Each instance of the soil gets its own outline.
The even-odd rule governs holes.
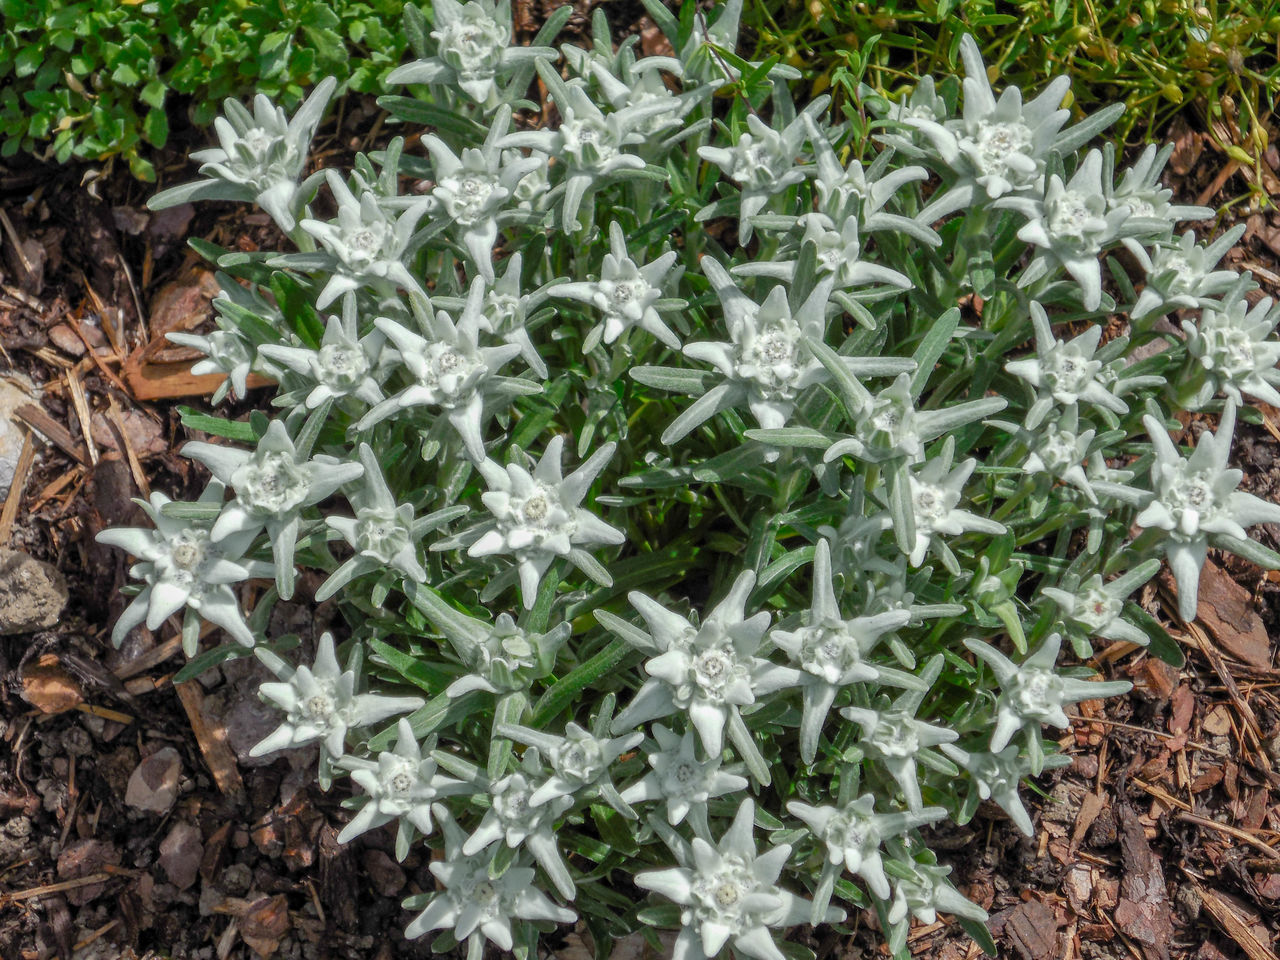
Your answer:
[[[180,425],[179,406],[208,407],[185,372],[194,356],[165,344],[164,332],[207,325],[212,276],[184,243],[195,236],[241,251],[273,247],[279,241],[265,216],[229,203],[149,213],[144,203],[153,190],[118,168],[105,172],[14,159],[0,167],[0,344],[9,375],[30,397],[15,416],[34,431],[0,522],[0,546],[52,564],[65,579],[71,600],[55,626],[0,639],[0,959],[113,958],[403,958],[431,956],[430,938],[406,943],[401,932],[412,916],[399,901],[433,885],[420,852],[397,865],[388,829],[339,845],[342,788],[323,794],[310,781],[314,756],[250,759],[246,749],[276,722],[256,698],[256,668],[238,660],[174,685],[182,661],[173,626],[136,631],[118,651],[109,641],[127,579],[123,554],[94,544],[105,527],[142,523],[133,499],[154,489],[184,497],[201,487],[197,469],[175,451],[195,434]],[[1197,622],[1180,624],[1167,582],[1150,587],[1142,600],[1181,640],[1188,662],[1179,670],[1121,645],[1099,652],[1098,667],[1135,683],[1131,696],[1081,704],[1060,745],[1072,763],[1039,779],[1040,796],[1026,790],[1037,834],[1024,839],[994,805],[932,837],[962,891],[989,910],[1001,955],[1022,960],[1274,958],[1280,923],[1280,682],[1274,637],[1280,634],[1280,574],[1217,555],[1206,567]],[[1179,120],[1167,134],[1178,145],[1167,181],[1182,202],[1222,204],[1246,191],[1245,172],[1218,151],[1192,121]],[[1280,500],[1280,412],[1263,407],[1262,424],[1241,424],[1235,453],[1248,490]],[[1229,263],[1253,271],[1266,294],[1280,294],[1280,214],[1254,211]],[[372,101],[349,100],[318,138],[317,165],[344,164],[380,115]],[[881,956],[874,915],[867,913],[852,937],[821,929],[796,933],[824,959]],[[939,960],[969,960],[979,954],[962,930],[946,918],[911,930],[912,954]],[[272,633],[295,632],[311,645],[332,614],[324,604],[280,604]],[[204,135],[179,129],[159,168],[165,186],[194,176],[183,157]],[[544,944],[556,956],[590,957],[590,943],[573,933]],[[634,30],[642,9],[637,2],[614,14]],[[619,956],[643,956],[640,942],[615,944]],[[1265,529],[1263,542],[1280,547],[1280,530]]]

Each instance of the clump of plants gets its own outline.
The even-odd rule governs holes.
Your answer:
[[[1033,97],[991,89],[975,43],[963,40],[964,80],[926,78],[898,103],[871,96],[838,118],[822,96],[797,109],[788,69],[735,56],[740,2],[702,13],[648,6],[673,55],[639,57],[634,36],[615,46],[598,11],[591,48],[550,47],[569,10],[561,7],[529,48],[513,47],[507,6],[437,3],[433,29],[409,5],[404,28],[426,54],[390,75],[409,91],[382,101],[422,138],[302,179],[308,140],[330,91],[322,85],[296,116],[231,104],[197,182],[160,193],[153,207],[201,197],[255,200],[290,238],[290,250],[243,253],[197,244],[222,269],[216,331],[194,338],[230,393],[242,397],[250,371],[276,381],[270,408],[241,422],[190,414],[188,424],[228,440],[184,447],[213,477],[196,503],[151,497],[152,528],[102,534],[134,555],[141,588],[114,633],[180,616],[190,676],[250,649],[277,678],[260,689],[283,718],[255,753],[318,744],[320,784],[351,776],[354,815],[340,839],[393,825],[400,858],[419,843],[445,851],[405,933],[479,959],[487,942],[525,957],[555,924],[584,920],[602,957],[618,935],[672,927],[680,960],[732,955],[770,960],[809,955],[786,931],[872,909],[894,956],[905,956],[909,921],[951,914],[991,952],[984,911],[951,883],[928,838],[946,821],[966,823],[986,799],[1031,836],[1021,784],[1065,760],[1053,743],[1073,704],[1129,689],[1058,660],[1119,642],[1177,661],[1170,636],[1131,598],[1168,560],[1184,618],[1194,616],[1198,573],[1210,547],[1275,567],[1280,556],[1247,537],[1250,525],[1280,520],[1280,508],[1243,492],[1228,457],[1241,405],[1275,393],[1277,307],[1243,300],[1252,280],[1215,269],[1233,234],[1206,247],[1174,226],[1210,211],[1175,205],[1158,179],[1168,152],[1151,147],[1126,169],[1088,143],[1120,114],[1114,107],[1069,125],[1063,78]],[[272,602],[295,596],[297,569],[314,570],[345,623],[306,657],[294,638],[265,635]],[[1187,409],[1221,415],[1190,451],[1174,441]],[[547,123],[524,98],[536,73],[552,100]],[[242,612],[236,585],[265,577],[274,581]],[[201,620],[223,627],[226,643],[199,652]],[[1146,273],[1136,286],[1116,258],[1124,249]]]
[[[212,121],[223,98],[259,93],[287,108],[295,107],[319,78],[340,74],[347,92],[381,93],[385,76],[398,64],[408,45],[400,24],[401,0],[308,0],[253,2],[170,0],[68,2],[64,0],[3,0],[0,4],[0,158],[21,152],[42,154],[63,164],[72,158],[95,162],[119,156],[137,178],[155,180],[151,149],[165,146],[175,102],[188,103],[192,122],[204,127]]]

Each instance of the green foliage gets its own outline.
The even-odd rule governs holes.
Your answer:
[[[1276,43],[1280,28],[1280,4],[1274,0],[1249,0],[1230,4],[1195,0],[1143,0],[1134,3],[1104,4],[1083,0],[929,0],[919,3],[894,0],[872,4],[835,0],[750,0],[743,21],[758,33],[757,59],[781,54],[782,61],[807,72],[815,95],[829,89],[849,96],[860,79],[881,93],[900,92],[918,77],[954,70],[960,36],[968,33],[979,41],[992,75],[1008,85],[1032,86],[1044,76],[1064,74],[1071,78],[1076,112],[1091,112],[1108,103],[1123,102],[1128,109],[1112,135],[1135,144],[1160,131],[1181,108],[1193,107],[1201,125],[1232,158],[1257,169],[1268,143],[1268,110],[1280,88]],[[1254,197],[1265,204],[1267,195],[1254,185]]]
[[[402,4],[391,0],[270,0],[266,2],[169,0],[37,0],[0,0],[0,157],[24,151],[65,162],[73,158],[96,161],[119,155],[139,179],[155,179],[147,148],[165,146],[174,109],[186,104],[196,125],[210,124],[224,98],[263,93],[288,110],[299,104],[307,88],[330,74],[344,78],[346,91],[380,92],[385,75],[398,64],[407,44],[401,25]]]

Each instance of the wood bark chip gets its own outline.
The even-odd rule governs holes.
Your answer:
[[[1137,815],[1128,805],[1120,805],[1117,810],[1122,860],[1124,872],[1121,882],[1121,898],[1115,910],[1115,922],[1120,931],[1138,942],[1146,960],[1170,960],[1169,947],[1173,929],[1170,903],[1164,881],[1161,860],[1153,854]]]
[[[1222,929],[1246,954],[1250,960],[1277,960],[1276,954],[1258,936],[1254,931],[1254,927],[1246,923],[1242,917],[1218,894],[1192,882],[1200,895],[1204,907]]]
[[[234,799],[244,797],[244,785],[236,765],[235,756],[226,742],[226,731],[221,727],[208,723],[202,710],[203,695],[197,681],[186,681],[175,686],[205,760],[220,791]]]
[[[1039,901],[1031,900],[1014,907],[1003,916],[1003,938],[1007,940],[1022,960],[1056,960],[1062,955],[1058,945],[1057,924],[1054,911]]]
[[[1198,617],[1221,648],[1235,658],[1258,670],[1271,671],[1271,646],[1265,625],[1255,609],[1249,592],[1212,560],[1206,560],[1200,575]]]

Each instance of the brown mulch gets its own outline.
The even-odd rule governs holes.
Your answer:
[[[52,563],[67,577],[71,600],[60,625],[0,640],[0,959],[173,957],[197,960],[427,957],[431,938],[407,944],[400,899],[433,885],[420,848],[397,865],[386,829],[339,847],[342,787],[324,795],[309,781],[314,757],[249,759],[246,749],[276,722],[253,694],[260,677],[242,660],[175,687],[171,677],[182,665],[174,626],[137,631],[121,650],[111,648],[109,630],[124,605],[125,559],[92,539],[104,527],[141,522],[132,498],[156,489],[181,497],[200,485],[191,464],[174,452],[192,434],[179,424],[177,405],[204,406],[209,387],[186,373],[193,355],[166,344],[164,332],[207,325],[212,275],[183,244],[192,235],[241,251],[273,247],[279,240],[264,216],[223,203],[151,214],[143,206],[152,189],[117,174],[84,185],[83,170],[12,162],[0,167],[0,355],[33,401],[19,416],[30,428],[25,465],[0,521],[0,545]],[[1060,746],[1073,762],[1040,780],[1041,798],[1027,791],[1038,831],[1028,841],[994,808],[931,838],[964,892],[989,910],[1002,956],[1022,959],[1274,960],[1280,923],[1280,676],[1273,637],[1280,634],[1280,576],[1221,555],[1205,566],[1198,621],[1178,625],[1163,583],[1143,598],[1161,610],[1188,655],[1181,670],[1118,644],[1099,655],[1136,686],[1129,697],[1085,704]],[[1207,139],[1182,122],[1169,132],[1178,146],[1169,181],[1181,200],[1220,204],[1246,190],[1245,172],[1214,150]],[[1248,490],[1280,500],[1280,411],[1265,409],[1263,426],[1240,425],[1236,453]],[[1253,271],[1267,293],[1280,294],[1280,214],[1254,211],[1230,264]],[[321,162],[336,163],[360,147],[377,107],[353,100],[318,143]],[[979,953],[958,928],[943,919],[911,931],[912,955],[939,960],[970,960]],[[872,916],[852,939],[819,931],[810,943],[822,959],[880,956]],[[331,615],[326,606],[280,604],[271,630],[313,640]],[[175,149],[162,176],[170,184],[192,175]],[[570,933],[556,954],[591,955],[581,939]]]

